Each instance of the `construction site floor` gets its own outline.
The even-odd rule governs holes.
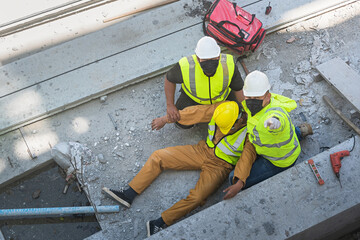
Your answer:
[[[209,198],[206,204],[186,216],[185,221],[181,221],[154,238],[180,237],[181,233],[188,239],[218,239],[226,231],[223,225],[211,221],[203,226],[208,228],[197,228],[195,222],[202,224],[206,220],[215,218],[221,223],[234,219],[235,223],[229,223],[230,230],[244,223],[231,214],[246,215],[246,202],[261,202],[270,193],[266,191],[281,192],[295,184],[306,184],[311,194],[319,188],[309,168],[304,161],[345,141],[344,148],[351,147],[350,137],[355,133],[322,101],[322,96],[326,95],[354,122],[359,126],[360,119],[354,107],[344,99],[325,81],[318,77],[316,66],[338,56],[356,71],[360,73],[360,63],[359,32],[354,30],[360,24],[360,2],[350,4],[288,27],[268,35],[260,48],[244,60],[248,70],[261,70],[267,74],[272,85],[271,91],[291,98],[297,101],[299,107],[290,113],[295,126],[305,121],[313,125],[314,134],[301,142],[302,150],[297,167],[238,194],[233,200],[222,201],[227,182]],[[199,125],[189,130],[180,130],[171,124],[158,131],[152,131],[150,125],[152,119],[166,114],[166,108],[162,74],[123,88],[107,95],[106,101],[95,99],[81,105],[23,127],[22,132],[12,131],[0,136],[1,187],[51,160],[50,147],[59,142],[80,142],[91,149],[95,160],[87,166],[85,179],[89,192],[89,200],[96,205],[114,205],[113,201],[100,192],[102,187],[117,188],[126,187],[128,182],[135,176],[152,152],[158,149],[174,145],[194,144],[206,137],[206,125]],[[117,214],[98,214],[98,221],[103,230],[87,239],[146,239],[146,221],[159,217],[162,212],[187,195],[190,189],[194,187],[199,175],[199,171],[166,171],[141,195],[137,197],[129,209],[123,209]],[[282,213],[286,212],[290,216],[301,212],[308,213],[315,224],[316,217],[304,209],[294,209],[292,205],[283,205],[277,209],[261,209],[253,216],[264,218],[264,222],[250,222],[250,215],[246,227],[266,237],[282,239],[294,236],[309,227],[305,222],[305,215],[288,223],[292,230],[280,227],[280,222],[276,223],[266,219],[273,216],[274,211],[285,223],[287,219]],[[342,193],[349,196],[346,203],[339,203],[340,209],[331,206],[328,214],[318,218],[320,222],[359,202],[355,196],[350,193],[359,180],[359,176],[347,167],[344,159],[344,189]],[[338,191],[342,191],[328,167],[328,152],[324,152],[319,158],[323,163],[318,166],[328,184],[320,190],[339,196]],[[109,117],[110,112],[120,128],[116,131]],[[291,195],[290,199],[298,203],[302,201],[298,195]],[[26,144],[37,158],[30,160]],[[320,200],[313,202],[311,198],[308,203],[314,208],[319,205]],[[225,214],[215,214],[221,209],[226,210]],[[165,51],[163,46],[158,46],[157,51]],[[231,230],[235,237],[242,233]],[[350,166],[359,162],[352,158]],[[141,66],[143,62],[136,62],[133,66]],[[276,191],[268,190],[276,184]],[[226,238],[231,240],[233,235],[229,233]],[[354,156],[360,155],[357,147]],[[239,65],[243,78],[244,73]],[[193,43],[189,48],[194,49]],[[290,183],[285,179],[292,179]]]

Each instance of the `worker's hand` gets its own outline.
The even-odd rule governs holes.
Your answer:
[[[153,119],[151,124],[152,130],[160,130],[167,122],[167,116],[163,116],[165,117],[161,117],[159,118]]]
[[[175,105],[168,105],[167,108],[167,116],[169,121],[172,122],[176,122],[180,120],[180,115],[179,111],[176,107]]]
[[[264,126],[265,128],[269,127],[271,130],[278,129],[281,127],[281,123],[280,122],[277,118],[273,117],[272,117],[268,119],[264,122]]]
[[[227,192],[226,193],[223,199],[226,200],[232,198],[243,188],[244,184],[241,180],[238,180],[237,182],[224,190],[223,191],[223,192]]]

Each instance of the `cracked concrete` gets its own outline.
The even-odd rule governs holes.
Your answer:
[[[103,195],[100,190],[104,186],[114,188],[122,188],[132,179],[153,151],[163,147],[185,144],[193,144],[206,137],[206,125],[199,125],[190,130],[180,130],[169,124],[159,131],[151,131],[150,126],[151,120],[166,113],[165,98],[163,91],[163,76],[157,76],[140,83],[132,85],[108,95],[105,101],[95,100],[24,127],[24,136],[31,150],[39,157],[34,160],[30,160],[18,130],[0,136],[0,156],[3,169],[13,169],[7,161],[7,156],[14,160],[12,164],[23,167],[29,165],[36,166],[43,162],[40,158],[49,159],[49,143],[53,146],[60,141],[78,141],[91,149],[95,157],[93,162],[86,166],[86,170],[89,174],[85,176],[90,195],[90,200],[97,205],[111,205],[115,203]],[[311,181],[309,188],[316,184],[308,166],[304,166],[303,161],[320,153],[322,147],[332,147],[350,138],[354,132],[337,117],[321,99],[325,92],[341,110],[350,117],[354,109],[324,81],[318,79],[315,66],[334,57],[340,57],[356,71],[360,72],[360,50],[358,46],[359,32],[352,30],[360,23],[360,3],[357,2],[295,25],[267,36],[263,44],[258,51],[247,57],[244,61],[250,71],[257,69],[267,73],[272,85],[272,91],[292,98],[298,102],[298,107],[291,114],[294,123],[299,124],[305,120],[313,125],[314,134],[302,142],[302,151],[299,161],[299,167],[291,170],[290,179],[300,181],[306,175],[307,181]],[[98,219],[103,230],[88,239],[142,239],[146,237],[145,224],[147,220],[159,217],[160,213],[182,198],[186,196],[197,180],[199,172],[195,171],[180,172],[168,171],[162,174],[142,195],[136,198],[131,208],[123,210],[116,214],[99,214]],[[222,206],[228,211],[234,211],[230,205],[235,205],[238,212],[254,216],[256,208],[245,203],[249,201],[251,194],[257,194],[257,207],[270,203],[274,204],[274,197],[267,197],[266,186],[270,188],[270,183],[262,183],[255,187],[260,190],[256,193],[251,189],[242,192],[231,201],[221,201],[225,184],[210,198],[205,205],[186,216],[186,221],[169,228],[169,232],[176,231],[178,235],[187,234],[190,239],[195,232],[188,233],[186,225],[202,219],[197,213],[210,207],[215,208]],[[280,228],[270,220],[265,220],[255,227],[251,219],[241,218],[236,215],[218,225],[219,232],[230,238],[231,234],[225,232],[233,230],[244,224],[251,230],[254,237],[261,233],[267,236],[273,236],[278,234],[284,238],[296,234],[295,227],[290,229]],[[274,209],[266,208],[259,212],[259,216],[264,213],[267,217],[280,216],[285,222],[292,213],[289,209]],[[286,196],[287,200],[296,199],[308,201],[319,207],[323,199],[315,199],[313,193],[307,189],[301,189],[303,195],[299,199],[297,195]],[[290,223],[299,228],[305,224],[305,219],[293,219]],[[107,113],[112,115],[120,128],[116,131]],[[203,236],[214,233],[212,228],[201,229]],[[285,185],[285,180],[278,177],[278,182]],[[292,37],[296,39],[290,43],[285,42]],[[304,173],[295,172],[299,168],[303,168]],[[357,114],[352,114],[354,123]],[[325,167],[324,163],[319,168]]]

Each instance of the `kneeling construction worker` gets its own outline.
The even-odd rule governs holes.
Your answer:
[[[290,112],[298,106],[295,101],[287,97],[269,92],[270,88],[270,84],[267,75],[259,71],[253,71],[245,77],[244,90],[245,100],[241,103],[248,116],[247,125],[249,141],[254,145],[257,154],[259,155],[252,168],[246,183],[245,188],[249,187],[291,167],[294,165],[301,151],[300,142],[305,136],[313,134],[312,129],[310,124],[304,123],[297,127],[294,126],[289,115]],[[233,178],[233,173],[230,173],[229,180],[232,184],[237,177]]]
[[[233,56],[228,54],[221,54],[220,48],[213,38],[207,36],[200,39],[197,44],[194,55],[188,57],[184,57],[167,72],[164,83],[164,89],[166,97],[167,113],[169,120],[176,123],[180,118],[179,111],[189,106],[198,105],[207,105],[227,100],[240,102],[244,99],[242,91],[243,85],[243,80],[237,67]],[[180,95],[174,105],[174,97],[176,88],[176,84],[181,84]],[[193,127],[188,125],[187,126],[177,123],[177,127],[188,128]]]
[[[179,201],[162,213],[160,218],[146,222],[148,236],[156,233],[165,227],[171,225],[197,207],[204,204],[206,199],[219,188],[235,166],[235,176],[241,180],[231,187],[224,190],[225,194],[224,199],[232,198],[243,186],[250,172],[252,165],[256,158],[255,150],[253,146],[247,139],[246,116],[239,109],[239,105],[233,101],[219,103],[215,110],[211,110],[211,106],[195,106],[187,108],[180,112],[181,118],[180,123],[193,124],[200,122],[209,122],[208,127],[208,135],[206,141],[202,140],[195,145],[189,145],[170,147],[158,150],[153,153],[139,172],[131,181],[128,188],[123,191],[112,190],[105,187],[102,189],[105,193],[124,206],[130,207],[135,197],[143,192],[159,175],[164,170],[201,170],[199,179],[194,187],[186,198]],[[161,129],[163,120],[159,119],[153,123],[153,128]],[[195,115],[199,117],[191,116]]]

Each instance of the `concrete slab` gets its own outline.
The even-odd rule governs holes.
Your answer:
[[[193,53],[193,49],[197,41],[202,35],[201,24],[197,24],[182,30],[136,47],[132,48],[105,59],[93,62],[78,69],[48,80],[35,85],[24,85],[22,87],[31,86],[21,91],[0,98],[0,106],[5,109],[6,115],[0,122],[0,134],[7,132],[29,123],[46,117],[68,108],[73,107],[97,97],[105,93],[114,91],[120,88],[136,82],[141,81],[164,71],[168,69],[182,57]],[[290,5],[275,17],[267,18],[263,20],[265,26],[278,26],[279,22],[284,21],[288,22],[292,18],[297,19],[301,16],[305,16],[309,13],[314,12],[314,8],[319,10],[324,9],[328,6],[333,6],[334,1],[324,1],[319,6],[318,1],[302,0]],[[299,14],[288,15],[288,11],[303,5],[304,1],[310,1],[306,9]],[[244,8],[250,12],[257,12],[261,7],[262,1]],[[66,93],[68,97],[64,98],[58,98],[59,92]],[[23,81],[22,77],[18,77],[16,83],[29,82],[29,80]],[[132,66],[139,66],[139,62],[143,62],[141,70]],[[9,80],[3,81],[5,86],[11,85]],[[5,65],[2,70],[6,75],[10,75],[5,70],[6,66]],[[12,70],[15,74],[19,76],[18,70]],[[8,89],[4,94],[10,93]],[[18,63],[14,61],[14,66]],[[37,81],[30,83],[35,84]]]
[[[31,172],[36,170],[49,162],[51,158],[47,155],[48,156],[40,156],[34,159],[31,159],[27,151],[27,147],[25,142],[21,135],[21,133],[17,130],[4,135],[0,140],[0,186],[1,188],[19,179],[23,176]],[[35,150],[30,147],[32,152]]]
[[[110,1],[104,1],[100,4],[107,3],[103,5],[96,5],[81,9],[81,11],[74,11],[67,15],[51,19],[51,21],[44,21],[43,24],[32,26],[31,28],[14,33],[10,35],[4,36],[0,39],[0,43],[2,47],[0,50],[0,66],[45,50],[73,39],[89,34],[130,18],[128,17],[107,23],[103,23],[103,20],[124,13],[131,11],[136,8],[145,4],[158,2],[163,0],[133,0],[131,1],[125,0]],[[93,48],[90,44],[91,48],[85,48],[86,52]],[[46,67],[48,63],[45,60]],[[71,54],[71,50],[67,53]],[[107,45],[102,45],[103,47]]]
[[[85,36],[81,37],[39,53],[6,65],[0,68],[5,78],[1,80],[5,87],[0,90],[0,97],[44,81],[94,62],[123,52],[180,30],[200,22],[200,16],[194,17],[187,17],[186,14],[189,10],[183,8],[186,3],[189,9],[195,8],[193,1],[187,0],[184,2],[177,2],[139,14],[134,17],[129,17],[115,21],[117,24]],[[166,13],[172,13],[170,19]],[[19,74],[19,69],[25,74]],[[127,9],[132,9],[128,6]]]
[[[320,72],[322,77],[332,86],[337,90],[339,94],[345,98],[360,112],[360,98],[359,94],[360,90],[360,75],[341,59],[339,58],[335,58],[331,60],[321,64],[315,68]]]
[[[0,119],[1,132],[7,131],[15,129],[20,125],[29,123],[28,119],[35,121],[45,117],[44,113],[48,116],[53,114],[78,105],[105,94],[151,77],[149,74],[157,75],[159,71],[163,71],[169,67],[169,64],[173,64],[179,60],[172,56],[184,56],[183,52],[188,53],[188,44],[195,46],[198,38],[196,35],[201,29],[200,25],[196,25],[184,36],[182,32],[177,33],[150,43],[132,49],[132,50],[81,68],[77,71],[73,71],[50,80],[0,99],[0,107],[4,112],[6,117]],[[162,61],[153,62],[141,60],[142,59],[157,59],[158,57]],[[140,61],[142,64],[142,70],[133,67],[139,65]],[[162,51],[158,51],[158,46],[163,46]],[[140,60],[133,56],[142,56]],[[176,43],[176,48],[172,45]],[[168,44],[170,40],[172,44]]]
[[[0,72],[4,75],[0,80],[4,86],[0,91],[0,97],[4,96],[60,75],[77,69],[84,66],[133,48],[192,26],[201,23],[202,14],[209,6],[209,4],[197,6],[193,1],[188,0],[177,2],[171,4],[139,15],[134,18],[125,19],[117,24],[99,31],[63,44],[31,56],[6,65],[0,68]],[[266,29],[276,28],[280,25],[297,20],[297,19],[333,6],[352,1],[322,1],[304,0],[295,2],[291,1],[291,5],[287,4],[278,4],[274,2],[274,10],[270,15],[266,16],[263,11],[268,3],[264,1],[255,2],[252,0],[237,2],[241,6],[246,6],[245,9],[252,13],[255,13],[262,21]],[[188,53],[192,52],[193,46],[189,45]],[[202,36],[202,31],[199,31],[198,37]],[[166,12],[171,12],[170,19]],[[182,34],[187,35],[186,30]]]
[[[116,24],[85,36],[77,38],[71,41],[14,62],[1,67],[0,70],[4,76],[0,81],[4,87],[0,89],[0,97],[4,96],[52,78],[95,62],[121,53],[163,37],[198,23],[201,21],[201,15],[188,16],[191,9],[195,9],[197,6],[192,0],[186,0],[177,2],[139,14],[134,17],[128,17],[114,21]],[[130,5],[117,14],[128,11],[134,6]],[[116,9],[120,6],[112,6]],[[246,0],[249,2],[254,0]],[[120,1],[124,5],[124,1]],[[108,24],[103,25],[108,27]],[[147,2],[141,3],[146,4]]]
[[[338,181],[333,172],[329,158],[329,154],[346,149],[351,150],[353,143],[352,138],[312,158],[326,183],[322,186],[318,184],[312,171],[306,161],[242,192],[232,199],[223,201],[172,226],[149,238],[150,239],[233,239],[239,238],[252,239],[310,239],[319,239],[337,231],[336,224],[347,226],[341,222],[351,222],[346,215],[339,221],[327,228],[324,233],[316,229],[307,230],[311,227],[352,208],[359,207],[360,202],[359,195],[360,174],[357,170],[360,166],[360,139],[357,135],[355,149],[349,157],[342,159],[341,178],[343,187],[341,189]],[[353,222],[360,221],[357,215]]]
[[[1,14],[0,19],[0,25],[10,22],[35,13],[43,11],[47,9],[55,7],[66,3],[73,2],[72,0],[37,0],[30,2],[24,2],[20,0],[14,0],[12,1],[7,1],[4,5],[3,3],[2,9],[4,14]]]

